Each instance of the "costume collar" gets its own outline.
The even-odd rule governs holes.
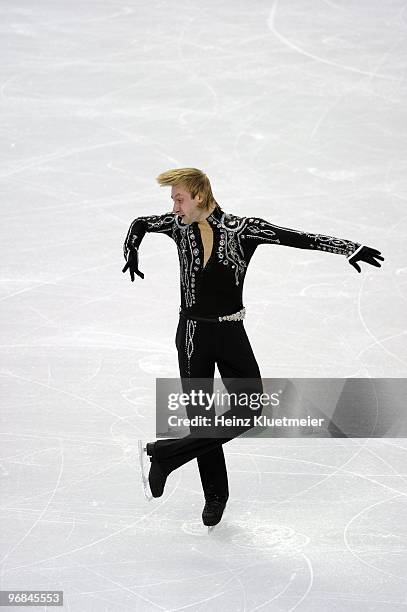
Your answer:
[[[209,222],[216,220],[216,221],[220,221],[224,212],[218,204],[217,204],[212,212],[206,219]]]
[[[221,207],[217,204],[211,214],[205,219],[211,224],[214,222],[220,222],[224,213]],[[198,222],[196,221],[190,224],[184,224],[176,215],[176,220],[177,226],[181,229],[196,227],[198,226]]]

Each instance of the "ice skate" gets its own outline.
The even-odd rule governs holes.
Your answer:
[[[153,497],[149,483],[148,477],[150,466],[149,458],[147,454],[147,450],[142,440],[138,440],[138,450],[140,467],[142,480],[143,490],[145,497],[149,502]]]
[[[202,513],[202,519],[205,526],[208,526],[208,533],[220,522],[227,502],[222,500],[219,496],[214,496],[209,499],[207,499]]]
[[[143,487],[145,496],[149,501],[153,498],[159,497],[163,494],[166,481],[169,474],[163,467],[156,457],[154,451],[155,443],[149,443],[143,444],[143,441],[138,440],[140,463],[142,471]],[[148,470],[148,457],[150,460],[149,472]]]

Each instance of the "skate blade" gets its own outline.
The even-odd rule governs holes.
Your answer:
[[[210,533],[215,529],[216,525],[212,526],[208,526],[208,534]]]
[[[147,461],[147,455],[144,448],[141,440],[138,440],[138,449],[140,469],[142,481],[144,495],[147,501],[151,501],[153,498],[150,487],[148,479],[148,474],[147,470],[148,466]]]

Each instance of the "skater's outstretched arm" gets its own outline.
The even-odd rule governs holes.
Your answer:
[[[384,260],[379,251],[368,246],[364,246],[359,243],[344,239],[321,234],[315,234],[274,225],[263,219],[262,218],[247,218],[247,222],[245,236],[249,243],[251,242],[257,245],[263,243],[271,243],[305,249],[312,249],[345,255],[350,263],[358,272],[362,272],[357,261],[362,261],[381,268],[381,264],[377,260]]]
[[[163,215],[155,215],[136,218],[131,224],[127,233],[123,248],[123,253],[127,263],[122,270],[123,274],[129,269],[131,280],[133,283],[135,273],[143,279],[144,275],[139,269],[139,247],[146,233],[154,232],[155,233],[163,233],[171,237],[172,234],[175,217],[172,213],[167,213]]]

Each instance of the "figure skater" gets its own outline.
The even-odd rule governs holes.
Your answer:
[[[178,168],[161,173],[156,179],[161,186],[171,186],[172,211],[165,214],[138,217],[131,224],[124,241],[125,272],[129,270],[131,281],[137,276],[144,278],[144,274],[139,270],[139,248],[145,234],[151,232],[165,234],[175,242],[179,254],[181,303],[176,338],[180,376],[184,382],[194,378],[205,379],[211,385],[216,364],[223,381],[250,379],[250,392],[262,390],[260,371],[244,327],[245,309],[242,302],[242,291],[247,268],[255,250],[261,244],[276,244],[342,255],[360,273],[360,261],[380,268],[379,260],[384,261],[380,251],[353,241],[276,226],[264,219],[249,215],[242,217],[224,212],[214,198],[209,180],[205,173],[195,168]],[[179,439],[161,439],[154,442],[138,441],[144,489],[147,499],[161,496],[168,476],[171,472],[192,459],[197,460],[205,501],[201,519],[209,528],[220,522],[229,494],[227,471],[222,445],[248,429],[238,427],[231,435],[211,438],[199,437],[192,428],[190,435]],[[237,407],[233,405],[228,413],[235,414]]]

